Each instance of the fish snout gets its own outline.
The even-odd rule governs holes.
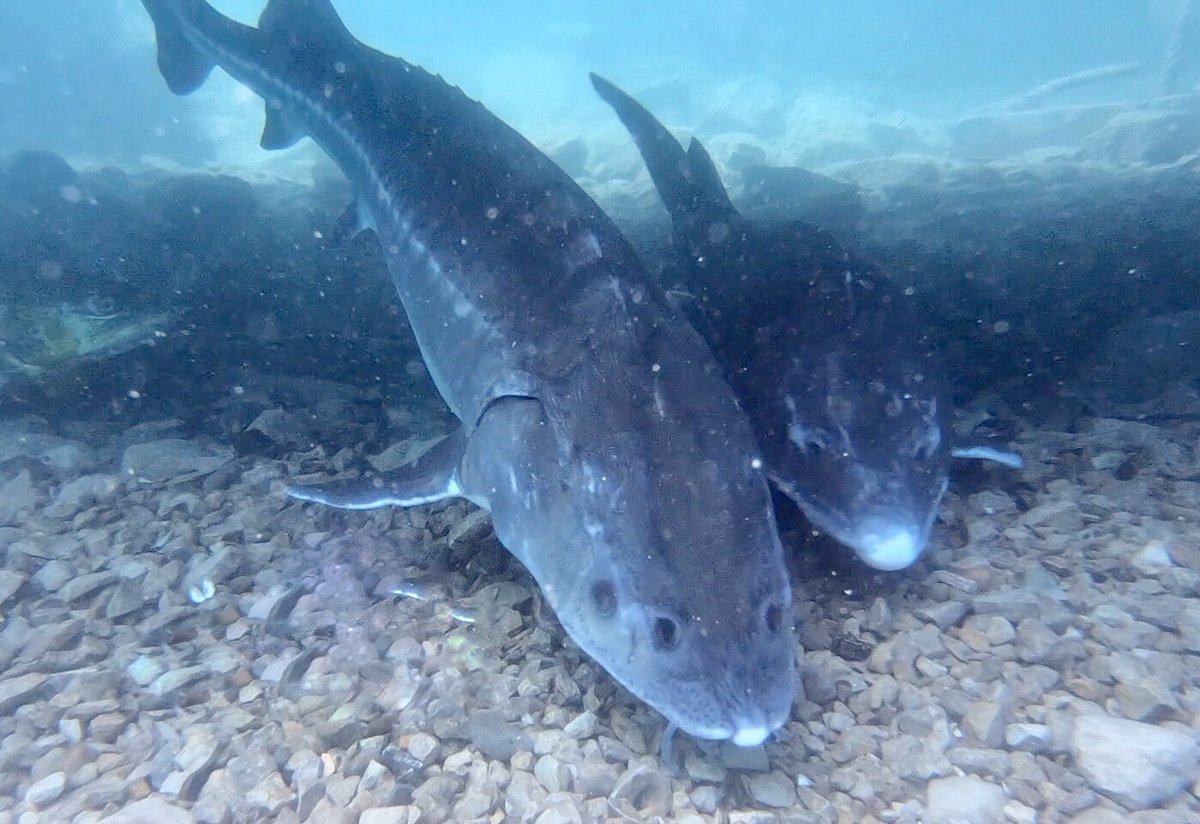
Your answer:
[[[865,524],[856,537],[852,545],[859,558],[870,567],[884,571],[897,571],[912,565],[924,551],[928,537],[926,531],[914,524],[889,520],[882,520]]]

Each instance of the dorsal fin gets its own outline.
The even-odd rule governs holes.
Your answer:
[[[662,200],[674,221],[692,222],[698,217],[710,218],[727,216],[734,211],[710,157],[694,139],[692,151],[685,152],[682,146],[660,122],[639,103],[612,83],[592,73],[591,80],[598,93],[614,110],[633,138]]]
[[[728,212],[735,212],[714,162],[708,152],[696,138],[692,138],[687,153],[688,162],[693,182],[698,192],[697,196],[703,204],[703,208]]]
[[[286,36],[297,45],[313,41],[325,43],[348,39],[353,40],[353,36],[345,26],[330,0],[270,0],[258,20],[258,29],[265,34],[276,36]]]

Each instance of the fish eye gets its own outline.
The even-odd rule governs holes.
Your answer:
[[[764,621],[768,631],[772,634],[778,633],[781,627],[783,610],[778,604],[769,604],[764,611]]]
[[[674,620],[664,617],[655,619],[653,626],[653,646],[660,651],[669,651],[674,649],[678,642],[678,626]]]
[[[604,618],[610,618],[615,614],[617,606],[617,597],[614,585],[611,580],[605,579],[594,583],[591,588],[590,594],[593,605],[599,615]]]

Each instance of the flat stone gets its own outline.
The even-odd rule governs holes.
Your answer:
[[[406,824],[410,819],[410,806],[392,806],[390,807],[380,807],[363,810],[358,819],[359,824]]]
[[[1010,723],[1005,728],[1005,743],[1012,749],[1026,752],[1039,753],[1047,751],[1050,747],[1052,736],[1051,730],[1047,725],[1032,723]]]
[[[187,810],[174,806],[160,797],[152,796],[126,805],[120,811],[99,820],[99,824],[192,824],[195,820]]]
[[[131,580],[124,580],[115,588],[105,609],[105,617],[112,621],[130,614],[142,608],[145,604],[147,599],[140,585]]]
[[[108,569],[103,571],[81,575],[73,578],[65,584],[58,590],[57,595],[64,603],[71,604],[86,597],[115,582],[117,578],[116,574]]]
[[[923,821],[927,824],[999,824],[1004,821],[1005,792],[1001,787],[973,776],[951,776],[930,781],[926,790],[926,809]]]
[[[27,804],[39,807],[47,805],[58,799],[66,788],[66,777],[64,772],[59,771],[51,774],[33,783],[25,793],[24,799]]]
[[[755,801],[764,806],[775,808],[790,808],[797,803],[796,783],[793,779],[778,770],[765,773],[752,774],[744,777],[748,793]]]
[[[0,570],[0,606],[7,601],[14,595],[27,580],[26,576],[11,570]]]
[[[957,747],[947,751],[946,756],[950,763],[967,773],[972,773],[980,776],[1004,780],[1011,772],[1008,756],[1000,750],[979,748]]]
[[[935,625],[941,630],[945,630],[957,625],[967,613],[967,605],[959,601],[946,601],[940,603],[924,605],[915,609],[914,614],[920,619]]]
[[[1178,703],[1170,688],[1152,676],[1132,683],[1118,683],[1114,690],[1120,709],[1121,714],[1130,719],[1149,723],[1153,723],[1168,717],[1178,710]]]
[[[47,682],[47,676],[39,673],[28,673],[28,674],[0,681],[0,716],[9,715],[18,707],[35,699]]]
[[[1192,738],[1180,732],[1135,721],[1104,716],[1083,716],[1076,719],[1070,745],[1070,753],[1079,772],[1094,789],[1131,808],[1152,807],[1172,798],[1196,779],[1200,748]]]
[[[177,439],[161,439],[132,445],[126,448],[121,459],[121,473],[140,481],[153,483],[176,479],[194,478],[217,470],[233,459],[235,453],[232,447],[206,447],[192,441]]]
[[[53,501],[44,508],[44,514],[53,518],[68,518],[73,516],[85,507],[95,503],[109,500],[114,497],[119,488],[118,479],[109,475],[86,475],[74,479],[63,485]]]
[[[37,491],[32,481],[31,475],[28,470],[23,470],[17,475],[0,485],[0,523],[6,523],[16,518],[18,514],[32,510],[37,502]]]
[[[164,698],[171,695],[204,678],[208,673],[208,667],[199,665],[179,668],[165,672],[146,687],[147,692],[160,698]]]
[[[1039,611],[1038,601],[1035,595],[1021,590],[1001,590],[978,594],[971,601],[972,607],[977,615],[1000,615],[1012,622],[1018,622],[1024,619],[1038,617]]]

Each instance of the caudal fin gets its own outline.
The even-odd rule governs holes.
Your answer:
[[[598,94],[612,107],[635,141],[662,201],[674,220],[687,220],[701,214],[709,216],[732,214],[734,209],[710,157],[699,142],[693,139],[687,151],[651,113],[630,96],[610,82],[593,73],[590,78]]]
[[[185,95],[194,91],[203,84],[216,64],[210,57],[195,47],[186,34],[186,19],[207,4],[202,0],[141,0],[154,23],[156,34],[158,66],[171,91],[176,94]]]

